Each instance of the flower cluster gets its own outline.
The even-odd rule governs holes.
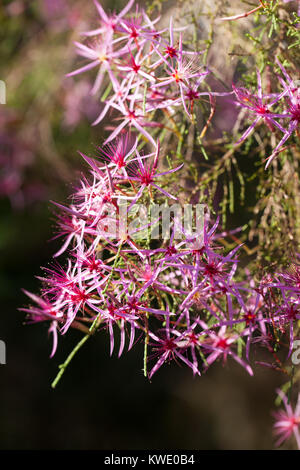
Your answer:
[[[224,92],[200,91],[200,86],[210,71],[201,65],[201,52],[186,50],[183,46],[182,31],[176,40],[176,30],[171,16],[169,28],[157,29],[156,25],[160,18],[150,19],[146,13],[137,6],[134,14],[129,13],[135,0],[130,0],[124,9],[118,14],[107,15],[99,3],[94,0],[100,19],[100,27],[82,34],[88,38],[87,44],[75,42],[78,54],[90,62],[67,75],[73,76],[95,68],[99,69],[91,93],[96,94],[102,90],[102,111],[93,124],[98,124],[110,113],[117,112],[116,120],[117,124],[111,127],[112,130],[104,145],[116,138],[124,128],[133,128],[155,146],[155,141],[151,132],[147,128],[160,128],[162,124],[154,119],[155,111],[160,110],[168,116],[173,115],[180,106],[191,120],[195,102],[205,95],[214,96],[224,96],[234,93],[236,98],[235,105],[245,109],[253,117],[253,121],[237,143],[243,142],[251,133],[259,122],[263,121],[272,133],[276,127],[284,134],[267,159],[266,169],[291,135],[298,130],[300,119],[300,93],[299,88],[286,71],[282,64],[276,60],[285,78],[278,77],[282,90],[276,93],[263,94],[260,71],[257,71],[257,95],[244,88],[232,84],[232,92]],[[282,112],[275,112],[271,109],[280,102],[284,105]]]
[[[151,247],[151,243],[157,246],[158,240],[151,240],[151,231],[161,225],[161,216],[145,224],[137,215],[138,201],[147,202],[149,207],[161,195],[177,200],[161,186],[180,167],[158,172],[159,143],[154,154],[140,155],[135,142],[131,143],[129,138],[121,138],[115,145],[105,146],[101,152],[102,162],[83,155],[91,167],[90,178],[84,178],[72,199],[73,203],[68,207],[57,205],[61,212],[58,216],[58,236],[65,237],[61,249],[54,255],[55,259],[68,249],[68,261],[66,270],[57,264],[44,270],[42,297],[27,293],[37,306],[24,309],[29,315],[29,321],[50,321],[50,332],[54,334],[53,356],[57,345],[57,330],[64,334],[71,326],[87,332],[90,324],[110,332],[111,354],[114,348],[114,328],[119,329],[121,334],[119,356],[124,351],[126,335],[129,335],[128,350],[132,347],[137,331],[140,338],[142,334],[151,349],[150,359],[158,356],[157,361],[150,371],[150,377],[164,362],[178,358],[192,368],[193,372],[200,374],[199,359],[204,370],[218,358],[230,355],[252,374],[251,368],[236,352],[238,341],[248,336],[256,326],[251,327],[249,300],[243,300],[242,287],[233,280],[238,261],[235,257],[236,249],[223,256],[216,242],[218,221],[210,228],[208,216],[204,216],[202,232],[191,233],[176,216],[170,222],[170,237],[161,240],[161,247]],[[245,328],[232,328],[241,321]],[[124,224],[124,217],[128,217],[128,224]],[[237,315],[242,315],[240,320],[235,319]],[[142,236],[146,228],[147,235]]]
[[[123,352],[128,335],[128,350],[133,346],[136,335],[144,340],[151,350],[148,359],[157,359],[149,374],[150,378],[164,362],[179,359],[191,368],[194,374],[200,374],[218,359],[231,356],[252,375],[253,371],[248,362],[251,343],[262,343],[273,351],[272,343],[278,334],[283,335],[290,328],[290,355],[294,338],[294,327],[299,319],[300,272],[298,267],[287,273],[279,273],[275,280],[264,279],[258,287],[244,274],[244,282],[234,280],[238,264],[237,247],[225,255],[218,242],[225,234],[217,234],[218,220],[211,226],[209,216],[204,214],[202,228],[194,233],[186,227],[177,215],[170,220],[169,237],[161,237],[160,242],[152,237],[153,231],[161,226],[161,216],[149,220],[141,215],[139,202],[143,201],[149,208],[161,195],[173,200],[177,198],[164,189],[165,182],[182,166],[158,172],[159,153],[160,147],[158,143],[154,154],[141,155],[136,144],[127,137],[103,148],[100,161],[83,155],[90,166],[90,177],[82,180],[80,186],[72,198],[73,202],[69,207],[57,204],[60,210],[58,217],[58,235],[64,238],[61,249],[55,254],[55,259],[68,249],[67,269],[57,265],[45,269],[41,298],[27,293],[38,306],[25,309],[31,321],[49,321],[54,340],[53,355],[57,344],[57,330],[64,334],[72,326],[88,333],[90,325],[109,331],[112,354],[115,345],[114,332],[118,328],[121,335],[119,355]]]
[[[117,111],[116,121],[121,123],[115,125],[105,144],[117,137],[124,128],[133,128],[155,146],[152,134],[146,128],[161,128],[161,123],[153,119],[154,112],[159,109],[168,116],[172,115],[178,107],[182,106],[184,111],[188,117],[192,117],[194,102],[204,95],[227,95],[228,93],[221,93],[206,91],[200,91],[201,84],[210,72],[201,63],[202,52],[188,50],[183,46],[182,31],[176,39],[176,30],[171,16],[169,28],[157,29],[156,25],[160,18],[150,19],[146,13],[137,6],[134,13],[129,13],[134,1],[130,0],[124,9],[118,14],[107,15],[99,3],[95,0],[95,4],[100,16],[100,27],[82,34],[88,38],[86,44],[75,42],[77,53],[90,62],[67,75],[72,76],[96,68],[97,74],[91,93],[95,94],[101,91],[103,108],[100,114],[93,124],[98,124],[110,113]]]
[[[257,80],[258,90],[256,95],[241,87],[232,86],[236,97],[236,104],[240,107],[246,109],[249,115],[253,117],[253,122],[246,130],[237,143],[244,141],[251,133],[259,122],[263,121],[272,132],[276,126],[283,134],[279,142],[273,150],[272,154],[267,159],[266,168],[269,166],[273,159],[277,156],[279,151],[292,134],[297,131],[300,121],[300,88],[292,79],[286,71],[282,64],[278,60],[276,61],[282,72],[284,79],[279,76],[278,80],[282,87],[282,91],[277,93],[263,95],[261,75],[257,70]],[[272,107],[280,101],[283,105],[283,111],[280,113],[273,112]],[[284,120],[284,123],[287,123],[285,128],[278,120]]]
[[[276,129],[283,135],[266,162],[268,166],[292,134],[297,132],[300,118],[300,91],[281,63],[277,61],[282,76],[277,76],[281,89],[275,93],[263,94],[261,74],[257,72],[258,94],[233,84],[231,93],[199,89],[210,71],[201,65],[201,53],[184,47],[182,29],[174,28],[172,17],[168,28],[158,29],[159,18],[152,19],[138,7],[130,14],[134,1],[130,0],[120,13],[107,14],[98,2],[94,0],[101,21],[97,29],[83,33],[86,39],[84,43],[75,42],[78,54],[89,62],[67,75],[73,76],[92,69],[98,69],[92,93],[101,95],[102,109],[94,125],[111,116],[110,134],[94,159],[81,153],[89,167],[89,174],[83,177],[68,206],[57,204],[57,239],[63,239],[52,266],[44,269],[44,275],[39,278],[43,284],[40,296],[25,291],[32,304],[20,310],[27,312],[28,322],[46,322],[53,337],[52,358],[57,348],[59,334],[64,334],[72,327],[86,333],[75,352],[91,336],[101,331],[106,331],[110,339],[110,355],[117,347],[119,356],[139,342],[144,342],[144,374],[150,378],[164,365],[173,361],[189,367],[194,375],[204,374],[215,361],[233,359],[250,374],[254,374],[250,351],[259,345],[269,351],[272,361],[259,364],[276,369],[282,364],[276,353],[280,346],[285,346],[289,359],[299,331],[300,309],[300,267],[295,263],[288,271],[253,279],[246,268],[240,268],[238,254],[240,245],[228,248],[227,236],[234,232],[218,232],[219,219],[213,220],[205,206],[200,216],[182,217],[183,202],[178,199],[178,175],[183,165],[181,160],[172,162],[161,154],[159,135],[156,130],[166,126],[156,116],[160,114],[171,120],[178,110],[187,118],[194,120],[194,102],[204,95],[211,97],[234,94],[236,105],[245,110],[254,120],[237,143],[243,142],[259,122],[264,122],[272,133]],[[294,413],[284,395],[280,392],[287,411],[277,414],[276,430],[280,437],[279,444],[293,433],[299,446],[299,405]],[[159,209],[152,218],[153,208],[166,208],[170,217],[167,224]],[[141,136],[153,145],[153,152],[145,153]],[[60,370],[58,381],[72,357],[72,353]],[[63,254],[67,257],[66,265],[59,264],[57,260]]]

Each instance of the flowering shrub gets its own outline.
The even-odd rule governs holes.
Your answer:
[[[95,69],[97,74],[90,93],[101,98],[101,112],[92,125],[102,124],[108,135],[94,158],[81,153],[89,167],[89,172],[83,176],[68,206],[57,204],[57,236],[63,240],[52,266],[44,269],[40,296],[25,291],[32,303],[25,310],[29,322],[47,322],[53,339],[51,358],[56,352],[59,336],[73,327],[83,332],[84,336],[65,361],[52,385],[56,386],[74,356],[87,340],[99,332],[106,332],[110,339],[110,355],[116,350],[119,357],[138,342],[144,343],[143,371],[150,380],[164,364],[174,361],[190,368],[194,376],[204,374],[217,361],[236,361],[251,377],[259,365],[283,371],[290,379],[278,393],[286,409],[277,413],[275,428],[280,444],[294,433],[299,448],[299,405],[293,410],[289,402],[292,385],[300,377],[291,360],[295,342],[299,333],[300,307],[300,265],[297,260],[285,262],[287,250],[275,259],[267,246],[262,247],[266,236],[277,247],[268,226],[269,208],[275,194],[273,183],[279,176],[274,173],[269,192],[265,197],[261,225],[255,232],[255,215],[263,209],[258,205],[254,208],[249,232],[243,227],[226,229],[226,206],[232,214],[234,208],[233,183],[229,178],[228,189],[224,180],[223,201],[219,201],[220,216],[215,215],[216,199],[220,198],[216,187],[230,160],[235,165],[241,188],[245,185],[233,153],[244,145],[250,156],[253,146],[261,145],[267,173],[290,164],[280,158],[297,136],[300,117],[300,91],[292,67],[277,54],[273,66],[274,76],[263,91],[263,66],[258,67],[254,78],[241,86],[234,82],[231,87],[224,84],[207,61],[210,45],[198,50],[190,39],[188,32],[171,17],[166,26],[160,26],[160,17],[153,17],[130,0],[120,13],[107,14],[96,0],[100,23],[97,28],[83,33],[84,41],[75,43],[77,54],[86,61],[67,75],[74,76]],[[211,130],[214,113],[223,111],[220,102],[238,112],[237,125],[233,126],[226,153],[212,167],[206,168],[199,177],[199,163],[188,157],[190,150],[183,151],[186,139],[194,155],[208,160],[209,144],[202,141]],[[266,15],[263,33],[271,22],[275,26],[279,2],[260,2],[257,8],[245,14],[222,18],[222,22],[239,20],[252,14]],[[254,261],[247,243],[255,233],[261,254]],[[269,359],[252,361],[259,351],[266,349]],[[248,254],[247,265],[240,262],[242,249]],[[294,32],[297,27],[296,20],[289,22],[289,31]],[[242,128],[241,137],[235,140],[238,129]],[[262,137],[255,130],[264,126]],[[62,255],[67,260],[61,264],[57,261]],[[291,241],[298,238],[290,231]],[[190,207],[197,207],[196,217]],[[253,134],[257,140],[253,145]]]

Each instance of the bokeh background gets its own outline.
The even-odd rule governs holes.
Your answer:
[[[75,61],[72,41],[79,38],[79,33],[94,26],[95,14],[93,2],[84,0],[2,0],[0,7],[0,78],[7,84],[7,105],[0,105],[0,294],[1,299],[0,338],[7,344],[7,365],[0,365],[0,448],[6,449],[268,449],[273,447],[271,411],[274,407],[275,389],[284,379],[276,372],[254,366],[255,377],[251,378],[231,360],[224,366],[220,363],[211,367],[207,375],[195,379],[183,368],[171,366],[162,368],[151,383],[142,376],[143,344],[118,359],[110,358],[107,336],[99,334],[89,342],[76,357],[55,391],[49,387],[59,365],[80,338],[80,333],[72,332],[61,339],[55,359],[49,359],[51,345],[47,338],[47,328],[42,325],[24,326],[24,314],[17,310],[27,302],[21,288],[38,292],[39,282],[34,276],[40,274],[40,266],[47,266],[58,245],[56,241],[51,241],[53,225],[50,200],[65,201],[83,168],[77,149],[89,153],[102,141],[102,128],[91,128],[90,123],[99,111],[98,105],[87,95],[90,87],[88,76],[77,80],[65,78],[65,74],[73,69]],[[113,10],[124,1],[102,1]],[[233,61],[227,71],[231,79],[235,71]],[[164,2],[164,9],[168,11],[171,2]]]

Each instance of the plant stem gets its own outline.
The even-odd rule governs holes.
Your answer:
[[[76,354],[90,337],[91,337],[95,330],[99,325],[99,321],[100,313],[98,313],[91,326],[89,330],[89,333],[84,336],[77,344],[68,356],[64,363],[59,366],[59,371],[57,375],[51,385],[52,388],[55,389],[66,369]],[[107,290],[118,262],[121,249],[123,243],[121,242],[117,251],[112,269],[112,270],[107,280],[103,293],[104,294]]]
[[[78,351],[84,344],[90,336],[90,334],[86,334],[77,344],[71,352],[67,358],[64,363],[59,366],[60,371],[59,372],[55,378],[51,385],[51,386],[54,390],[56,386],[57,385],[69,364],[72,360],[75,355]]]

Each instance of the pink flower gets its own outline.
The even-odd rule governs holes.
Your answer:
[[[113,63],[117,58],[126,53],[126,50],[113,51],[111,42],[107,39],[106,41],[99,40],[95,40],[88,46],[82,44],[78,42],[75,42],[77,49],[78,56],[79,55],[90,60],[91,62],[84,66],[79,68],[74,71],[67,74],[68,77],[74,76],[86,71],[90,70],[98,66],[99,68],[97,76],[93,87],[91,91],[92,94],[96,94],[99,90],[103,81],[104,76],[106,71],[110,77],[113,75],[112,66]]]
[[[159,141],[158,140],[154,160],[151,165],[148,162],[148,160],[144,163],[137,149],[136,151],[137,155],[137,165],[132,166],[129,175],[129,180],[139,184],[140,188],[129,208],[130,209],[137,201],[141,196],[145,188],[153,187],[162,193],[166,196],[172,199],[177,200],[177,198],[171,194],[166,191],[156,184],[156,178],[173,173],[179,170],[183,167],[183,164],[178,167],[177,168],[158,173],[157,174],[157,169],[160,147]]]
[[[186,334],[176,334],[178,335],[171,334],[170,327],[170,318],[168,314],[166,317],[166,327],[162,335],[158,336],[150,332],[150,337],[154,342],[151,343],[152,349],[154,351],[151,357],[149,357],[150,361],[153,357],[160,357],[152,368],[149,374],[150,380],[152,377],[165,362],[169,362],[172,360],[180,360],[192,369],[193,373],[200,375],[199,371],[196,364],[185,357],[181,342],[186,338]]]
[[[157,79],[160,82],[154,85],[153,84],[153,88],[158,87],[164,87],[173,83],[177,85],[179,89],[182,104],[187,114],[190,116],[185,103],[185,90],[189,87],[191,83],[191,79],[198,78],[207,75],[207,72],[202,72],[202,66],[196,54],[190,59],[183,57],[182,42],[182,35],[180,35],[179,42],[178,53],[174,54],[174,59],[170,62],[156,49],[162,60],[166,66],[168,75],[165,77],[161,77]]]
[[[261,76],[259,70],[257,70],[257,77],[258,91],[256,95],[254,95],[247,90],[243,88],[232,85],[237,99],[236,104],[241,107],[247,110],[250,115],[253,115],[254,120],[241,137],[237,143],[243,142],[252,132],[257,124],[262,120],[267,124],[270,129],[272,129],[272,125],[278,127],[285,134],[285,129],[277,122],[276,118],[280,118],[285,117],[285,115],[271,112],[271,107],[279,101],[283,97],[284,93],[274,95],[276,96],[263,95],[262,91]]]
[[[101,25],[99,28],[83,33],[83,35],[89,36],[93,36],[101,34],[108,38],[111,38],[114,32],[119,24],[121,20],[128,12],[131,8],[135,0],[129,0],[127,4],[121,11],[118,15],[114,13],[110,15],[107,14],[97,0],[93,0],[96,7],[101,19],[100,18]]]
[[[284,135],[273,151],[273,153],[268,157],[266,167],[267,168],[275,157],[278,155],[278,151],[297,129],[300,123],[300,87],[296,85],[292,79],[288,74],[282,64],[281,64],[278,59],[276,61],[280,68],[286,80],[283,80],[280,76],[279,79],[283,86],[284,90],[282,94],[285,98],[286,112],[280,117],[289,119],[288,128],[284,130]]]
[[[253,376],[253,371],[249,364],[242,359],[233,349],[234,344],[237,342],[238,338],[243,336],[245,333],[240,336],[236,333],[227,332],[226,326],[222,326],[217,333],[213,332],[203,321],[199,320],[198,322],[202,327],[204,331],[203,334],[207,332],[207,338],[201,342],[203,348],[205,348],[209,354],[206,359],[207,368],[214,362],[220,358],[222,358],[224,364],[227,360],[228,356],[230,356],[247,371],[249,375]]]
[[[57,349],[58,337],[57,331],[59,323],[63,322],[63,314],[60,308],[59,303],[55,305],[49,300],[47,296],[43,297],[39,297],[25,290],[23,291],[30,299],[34,301],[37,305],[36,307],[32,306],[25,308],[21,308],[18,310],[25,312],[27,315],[27,323],[32,323],[50,321],[50,326],[47,332],[52,334],[53,338],[53,344],[51,353],[49,357],[53,357]]]
[[[284,404],[285,410],[281,410],[274,413],[276,421],[274,425],[274,432],[277,437],[276,445],[279,446],[285,441],[290,438],[293,433],[296,440],[298,449],[300,450],[300,434],[299,430],[300,422],[300,392],[298,395],[298,400],[294,411],[292,407],[288,402],[286,395],[281,391],[283,390],[278,389],[277,392],[281,398]]]

